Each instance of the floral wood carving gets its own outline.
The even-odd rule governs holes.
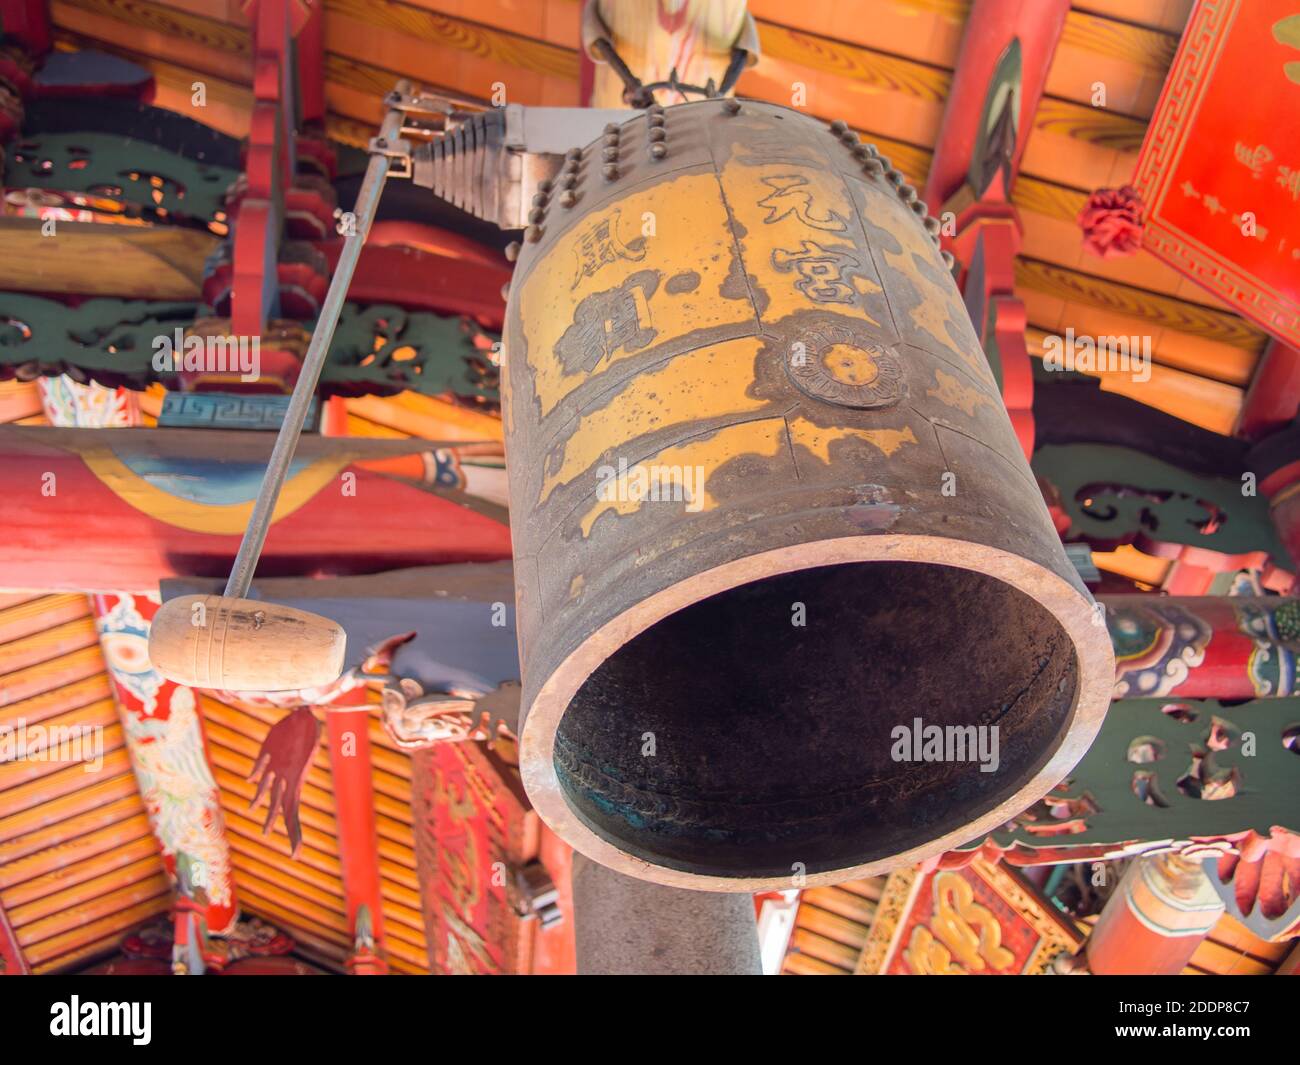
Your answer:
[[[1104,258],[1116,258],[1134,255],[1140,249],[1144,217],[1144,205],[1133,186],[1126,185],[1115,189],[1098,189],[1090,195],[1078,217],[1078,222],[1083,232],[1083,247],[1092,254]]]

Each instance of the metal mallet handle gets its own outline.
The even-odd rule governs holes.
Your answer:
[[[246,598],[268,531],[271,518],[318,382],[359,257],[375,214],[392,162],[390,156],[372,152],[357,198],[354,211],[355,229],[344,236],[344,244],[270,458],[245,532],[224,591],[224,597],[238,599]],[[399,110],[389,110],[384,118],[379,134],[381,141],[396,145],[404,117]],[[399,82],[398,92],[409,93],[409,86]]]

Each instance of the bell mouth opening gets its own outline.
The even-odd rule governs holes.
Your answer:
[[[977,821],[1029,785],[1066,737],[1080,685],[1075,643],[1061,622],[1033,596],[986,572],[936,563],[888,560],[846,562],[766,576],[719,592],[669,614],[628,640],[595,668],[571,698],[556,728],[553,756],[555,779],[571,813],[599,839],[652,865],[698,876],[752,879],[852,869],[920,848]]]

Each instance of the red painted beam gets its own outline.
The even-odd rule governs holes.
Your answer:
[[[308,0],[309,6],[300,6],[301,24],[295,35],[295,62],[297,73],[297,93],[299,109],[299,122],[304,123],[323,123],[325,116],[324,37],[323,0]]]
[[[1250,440],[1258,440],[1282,428],[1291,422],[1300,410],[1300,351],[1274,338],[1261,357],[1244,400],[1235,434]]]
[[[999,60],[1013,39],[1019,39],[1022,56],[1022,85],[1018,137],[1012,162],[1012,175],[1017,171],[1046,80],[1048,70],[1070,6],[1069,0],[975,0],[969,15],[925,191],[925,200],[935,212],[965,181],[979,138],[987,92]],[[996,178],[989,197],[1006,201],[1010,189],[999,189]]]
[[[349,929],[356,935],[358,911],[364,906],[369,910],[374,949],[357,957],[351,971],[359,975],[381,975],[385,972],[383,916],[369,731],[370,714],[365,704],[350,708],[334,706],[327,712],[328,736],[340,857]],[[355,693],[364,700],[364,689]]]
[[[1280,626],[1277,611],[1289,601],[1281,597],[1193,596],[1099,595],[1108,615],[1108,626],[1116,645],[1116,680],[1125,698],[1138,698],[1149,692],[1152,675],[1171,648],[1184,648],[1182,679],[1160,691],[1171,701],[1183,699],[1248,700],[1262,697],[1257,661],[1283,662],[1289,653],[1283,637],[1272,635]],[[1144,626],[1154,626],[1144,647],[1135,647],[1132,632],[1141,632]],[[1285,685],[1273,687],[1273,696],[1291,694]],[[1247,631],[1247,622],[1255,624],[1255,631]]]
[[[957,257],[965,299],[986,352],[996,353],[1003,395],[1022,449],[1029,456],[1034,446],[1031,363],[1025,340],[1026,310],[1015,291],[1014,265],[1020,242],[1020,222],[1008,199],[1069,6],[1069,0],[976,0],[970,12],[925,191],[925,200],[943,221],[947,211],[956,214],[956,231],[945,229],[945,245]],[[1020,48],[1018,120],[1009,158],[990,177],[977,158],[996,161],[1004,149],[980,141],[990,123],[995,128],[1005,98],[999,95],[1015,83],[999,66],[1014,44]],[[972,278],[978,276],[978,290],[971,290]]]
[[[0,555],[0,588],[153,591],[164,576],[226,577],[241,538],[255,481],[248,481],[250,464],[238,463],[228,473],[219,465],[220,445],[214,440],[212,462],[162,468],[111,451],[112,433],[104,435],[104,445],[85,455],[41,444],[32,430],[0,430],[0,498],[5,499],[5,543]],[[395,568],[453,562],[502,560],[511,556],[508,526],[424,489],[341,461],[332,475],[315,460],[290,476],[282,495],[291,510],[273,523],[257,572],[262,576],[372,573]]]
[[[5,34],[16,38],[34,55],[42,55],[52,48],[52,33],[48,15],[48,0],[0,0],[0,18]]]
[[[348,294],[348,299],[360,303],[393,303],[409,309],[431,310],[444,315],[467,315],[487,329],[498,331],[502,328],[505,306],[500,287],[510,280],[511,272],[507,264],[491,265],[455,256],[434,253],[406,245],[374,246],[368,241],[362,252]],[[327,259],[330,273],[335,269],[342,246],[342,240],[315,242]]]

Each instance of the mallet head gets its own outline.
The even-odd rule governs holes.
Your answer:
[[[149,656],[155,668],[166,677],[182,685],[238,691],[273,691],[324,686],[338,678],[343,671],[346,640],[344,631],[336,622],[305,611],[269,602],[211,595],[189,595],[167,601],[157,612],[150,627]]]

